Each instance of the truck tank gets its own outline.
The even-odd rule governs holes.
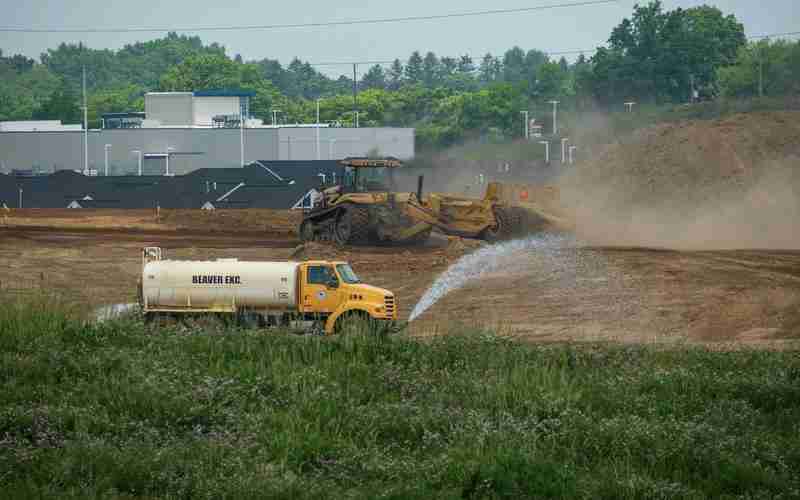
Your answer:
[[[297,308],[297,276],[298,264],[293,262],[241,262],[235,259],[219,259],[214,261],[186,261],[158,260],[145,263],[142,272],[142,299],[145,310],[176,309],[217,310],[221,311],[245,308],[268,310],[285,310]]]

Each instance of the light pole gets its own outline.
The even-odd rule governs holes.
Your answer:
[[[130,152],[133,154],[138,154],[138,175],[142,177],[142,151],[140,150],[134,150]]]
[[[631,113],[634,105],[637,103],[635,102],[625,102],[624,105],[625,105],[628,112]]]
[[[329,160],[333,160],[334,158],[334,151],[336,140],[337,139],[330,139],[329,142]]]
[[[175,150],[175,149],[171,147],[167,147],[166,160],[166,170],[165,175],[168,176],[170,175],[169,168],[170,156],[171,152]]]
[[[558,128],[557,125],[557,107],[559,103],[560,105],[560,101],[552,100],[554,101],[549,101],[553,106],[553,135],[557,135]]]
[[[578,148],[575,146],[570,146],[569,149],[569,163],[572,164],[574,163],[574,151]]]
[[[540,141],[539,143],[545,146],[545,160],[547,165],[551,164],[550,163],[550,142],[548,141]]]
[[[562,164],[566,163],[566,146],[569,140],[568,138],[562,138],[561,141],[561,160]]]
[[[112,147],[112,145],[110,144],[105,144],[104,147],[104,163],[105,175],[107,178],[108,174],[108,161],[109,151]]]
[[[245,166],[245,149],[244,130],[246,117],[246,113],[242,110],[240,118],[240,166],[243,167]]]
[[[89,175],[88,162],[88,107],[86,93],[86,69],[84,65],[82,69],[82,74],[83,110],[84,132],[84,175]]]
[[[317,99],[316,102],[317,107],[316,110],[316,159],[320,161],[320,99]]]
[[[520,111],[520,113],[524,116],[525,136],[526,140],[530,140],[529,116],[529,111],[525,110],[524,111]]]

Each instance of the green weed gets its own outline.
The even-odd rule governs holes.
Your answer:
[[[704,349],[609,345],[527,345],[480,331],[464,331],[419,342],[400,335],[376,335],[366,329],[329,338],[191,324],[149,327],[135,317],[99,324],[87,323],[57,305],[8,300],[0,308],[0,497],[228,498],[797,498],[800,494],[800,359],[795,352],[712,352]]]

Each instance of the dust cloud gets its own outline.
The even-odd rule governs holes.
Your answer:
[[[782,111],[733,115],[713,120],[689,120],[659,123],[617,138],[603,146],[594,147],[585,162],[564,170],[557,182],[560,193],[559,207],[571,223],[577,237],[592,245],[657,247],[681,250],[778,249],[799,249],[800,243],[800,112]],[[583,123],[584,135],[591,136],[593,126],[603,126],[603,120]]]
[[[630,184],[640,179],[627,179],[627,184],[610,178],[605,182],[593,181],[590,185],[575,178],[581,173],[565,176],[560,187],[562,208],[573,222],[576,236],[590,245],[603,246],[635,246],[665,248],[681,250],[772,249],[800,249],[800,185],[797,170],[791,166],[798,164],[796,160],[782,162],[772,162],[764,174],[751,185],[732,188],[720,182],[716,187],[717,193],[706,191],[704,196],[698,195],[699,186],[675,186],[671,197],[655,197],[651,202],[632,201]]]

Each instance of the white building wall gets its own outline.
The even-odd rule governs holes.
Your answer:
[[[240,166],[240,129],[152,128],[130,129],[90,130],[89,135],[89,169],[104,171],[104,145],[109,143],[109,170],[112,175],[136,173],[138,156],[133,151],[142,151],[147,158],[143,163],[145,173],[164,173],[166,152],[170,151],[170,173],[183,174],[199,168],[227,168]],[[80,130],[59,132],[0,132],[0,172],[8,173],[12,169],[32,169],[38,172],[49,173],[64,169],[83,169],[83,134]],[[414,158],[414,130],[401,128],[320,128],[320,160],[340,159],[350,156],[363,156],[374,150],[381,154],[405,159]],[[245,162],[260,160],[316,160],[316,131],[314,127],[304,128],[245,128]]]
[[[194,125],[201,126],[211,126],[213,117],[220,115],[240,115],[240,97],[194,97]]]
[[[191,126],[194,120],[193,105],[194,97],[191,92],[172,92],[168,93],[149,93],[145,94],[145,112],[148,121],[155,120],[162,126]]]

